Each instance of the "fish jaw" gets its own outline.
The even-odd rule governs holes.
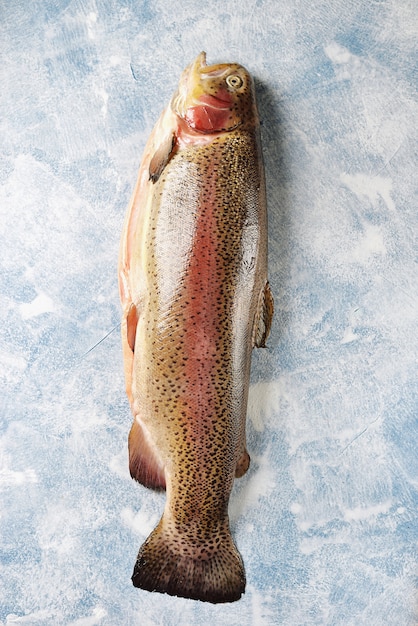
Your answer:
[[[252,119],[257,115],[256,111],[252,78],[243,66],[236,64],[219,64],[208,66],[206,62],[206,54],[202,51],[191,65],[184,71],[180,80],[179,87],[171,102],[171,107],[181,118],[185,120],[190,128],[201,133],[211,133],[231,131],[248,121],[248,112]]]

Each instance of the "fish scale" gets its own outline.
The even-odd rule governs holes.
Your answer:
[[[119,273],[123,309],[122,332],[127,390],[134,418],[129,440],[131,476],[146,486],[166,490],[166,504],[161,521],[140,548],[132,579],[136,587],[215,603],[238,600],[245,589],[244,565],[229,530],[228,503],[234,478],[245,473],[250,462],[244,439],[252,346],[263,346],[270,329],[273,303],[267,280],[267,223],[263,169],[253,83],[246,69],[236,64],[207,66],[203,52],[183,73],[178,90],[156,126],[145,149],[136,189],[127,215],[121,246]]]

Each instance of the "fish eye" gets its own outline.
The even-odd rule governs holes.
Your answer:
[[[231,75],[226,78],[226,82],[228,86],[234,89],[238,89],[243,85],[243,81],[241,77],[237,75]]]

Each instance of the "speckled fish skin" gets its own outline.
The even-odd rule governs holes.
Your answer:
[[[246,588],[243,562],[229,531],[228,502],[235,476],[242,476],[250,465],[244,438],[252,347],[265,345],[273,312],[273,301],[267,280],[267,224],[264,175],[253,81],[247,71],[237,63],[207,66],[204,52],[182,74],[179,88],[154,128],[146,147],[122,237],[119,267],[120,292],[123,309],[122,334],[127,392],[135,420],[129,437],[130,474],[147,487],[166,490],[166,504],[162,519],[140,549],[132,578],[135,587],[214,603],[238,600]]]

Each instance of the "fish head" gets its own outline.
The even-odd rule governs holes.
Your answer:
[[[201,52],[194,61],[184,71],[181,77],[178,90],[172,99],[171,106],[175,113],[185,120],[189,127],[196,131],[207,133],[230,131],[246,123],[253,123],[257,116],[253,79],[244,67],[238,64],[226,64],[206,65],[206,52]]]

